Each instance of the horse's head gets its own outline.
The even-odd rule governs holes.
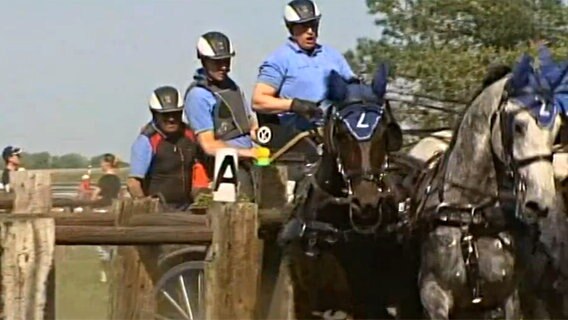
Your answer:
[[[351,204],[354,215],[366,221],[375,218],[378,213],[378,206],[382,191],[382,174],[388,152],[399,150],[402,144],[402,133],[400,128],[386,108],[384,98],[387,82],[387,67],[383,65],[377,70],[371,85],[359,83],[347,83],[337,73],[332,73],[329,80],[329,100],[333,101],[333,106],[328,111],[325,129],[324,149],[328,156],[335,157],[338,169],[346,183],[352,200]]]
[[[549,210],[556,206],[556,193],[552,162],[554,141],[559,131],[562,120],[561,116],[568,105],[568,66],[561,66],[553,62],[546,48],[542,48],[540,54],[540,64],[539,69],[533,68],[531,58],[527,55],[523,56],[514,68],[506,86],[503,101],[498,111],[492,119],[492,144],[495,155],[500,161],[513,179],[517,201],[517,210],[523,220],[529,219],[533,221],[535,217],[546,216]]]

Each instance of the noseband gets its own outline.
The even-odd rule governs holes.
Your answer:
[[[384,198],[389,191],[384,182],[384,173],[388,167],[388,155],[385,155],[385,162],[382,170],[373,169],[372,166],[361,170],[350,170],[347,172],[341,158],[339,149],[336,144],[334,138],[336,134],[336,124],[341,121],[341,117],[335,106],[331,106],[326,116],[323,141],[324,141],[324,146],[329,156],[334,157],[336,166],[335,171],[339,173],[346,188],[342,196],[337,197],[332,195],[319,185],[314,175],[310,177],[313,188],[326,196],[325,200],[321,202],[318,206],[320,208],[328,204],[343,205],[349,205],[349,218],[351,227],[358,233],[365,234],[373,234],[380,225],[382,219],[378,218],[374,225],[362,227],[357,225],[354,218],[354,210],[352,201],[354,196],[353,189],[353,181],[357,179],[374,183],[381,195],[385,194]],[[349,103],[341,104],[341,109],[352,105],[366,103],[362,101],[351,101]],[[379,216],[382,214],[380,204],[377,209]],[[379,128],[377,127],[374,132]]]
[[[384,172],[388,166],[388,155],[385,155],[385,168],[378,170],[372,168],[372,166],[361,170],[350,170],[347,172],[341,159],[339,149],[336,145],[334,138],[336,131],[336,124],[341,121],[341,117],[337,111],[336,107],[332,106],[328,112],[326,119],[327,126],[324,130],[324,143],[328,150],[330,155],[334,156],[337,164],[337,170],[341,175],[346,185],[351,189],[352,180],[359,179],[376,183],[379,185],[383,183]],[[358,101],[351,101],[345,104],[342,104],[340,108],[345,108],[352,105],[364,105],[368,102],[356,100]],[[379,126],[377,126],[376,131]]]
[[[515,158],[513,148],[513,121],[516,115],[526,109],[521,108],[512,112],[508,112],[504,109],[509,98],[508,94],[505,90],[500,100],[497,110],[492,114],[490,122],[490,136],[496,125],[500,125],[501,143],[503,150],[502,158],[499,157],[492,142],[491,142],[491,151],[493,155],[493,162],[496,169],[498,182],[508,178],[513,184],[513,197],[515,200],[515,216],[522,221],[521,209],[526,193],[526,181],[520,174],[520,169],[537,162],[544,161],[552,163],[553,157],[553,153],[532,156],[522,159]],[[444,156],[439,160],[442,161],[441,165],[436,166],[437,170],[444,170],[441,176],[441,187],[437,187],[439,204],[435,208],[435,212],[442,215],[441,221],[445,222],[446,215],[441,212],[448,210],[448,209],[471,214],[467,221],[482,221],[479,216],[483,216],[484,210],[492,207],[495,208],[499,206],[500,195],[490,195],[485,199],[479,203],[475,204],[471,203],[449,203],[444,200],[445,172],[446,163],[449,157]],[[424,199],[426,199],[432,190],[431,187],[428,187]],[[434,179],[438,174],[433,174],[430,179]],[[474,217],[474,212],[478,217]],[[460,187],[457,183],[456,186]]]
[[[522,208],[526,195],[526,180],[519,174],[521,169],[534,163],[543,161],[553,163],[553,153],[545,154],[539,154],[521,159],[517,159],[514,154],[513,143],[514,128],[513,123],[516,116],[521,112],[526,111],[523,107],[514,111],[508,112],[504,110],[508,97],[505,92],[502,98],[498,109],[491,120],[490,132],[492,133],[496,117],[499,117],[501,133],[501,143],[503,150],[503,159],[501,160],[497,155],[493,147],[492,150],[494,162],[500,163],[501,167],[505,169],[504,176],[513,182],[513,197],[515,200],[515,217],[523,222]],[[535,217],[525,217],[531,221],[535,221]]]

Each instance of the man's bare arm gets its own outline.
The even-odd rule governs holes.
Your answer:
[[[145,196],[144,192],[143,192],[141,180],[138,178],[131,177],[127,179],[127,187],[129,192],[133,199],[134,198],[144,198]]]
[[[202,148],[205,152],[207,154],[211,156],[215,156],[217,150],[222,148],[226,148],[231,147],[223,141],[215,139],[213,131],[205,131],[198,133],[197,138],[198,142]],[[253,149],[235,148],[237,149],[237,153],[239,157],[249,158],[254,157],[254,153]]]
[[[257,83],[253,91],[252,101],[253,103],[253,110],[264,113],[277,113],[286,112],[290,111],[292,100],[290,99],[277,98],[277,90],[269,85],[262,83]]]

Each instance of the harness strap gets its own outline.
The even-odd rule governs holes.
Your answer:
[[[352,199],[352,197],[348,195],[349,196],[343,197],[338,197],[334,196],[321,187],[317,181],[315,177],[315,175],[311,175],[308,179],[309,179],[311,184],[317,192],[319,192],[327,197],[319,205],[318,203],[318,207],[324,207],[324,206],[329,204],[340,205],[347,205],[351,203]]]

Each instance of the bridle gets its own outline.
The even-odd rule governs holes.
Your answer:
[[[438,204],[435,209],[436,214],[441,214],[443,222],[447,217],[441,212],[449,209],[468,213],[470,221],[487,222],[481,217],[485,210],[491,207],[502,207],[502,199],[509,200],[509,197],[503,197],[501,191],[507,190],[507,187],[503,181],[508,181],[512,182],[512,198],[515,202],[515,217],[523,222],[535,221],[535,217],[524,217],[522,208],[526,195],[526,180],[519,174],[521,169],[534,163],[543,161],[552,163],[553,157],[553,153],[536,155],[521,159],[515,157],[513,148],[514,124],[515,117],[527,109],[522,107],[513,111],[506,111],[505,107],[510,98],[507,90],[506,89],[500,99],[498,109],[491,115],[490,129],[490,135],[492,135],[496,125],[500,125],[500,131],[502,151],[502,156],[500,157],[491,138],[491,150],[493,157],[493,163],[496,170],[499,192],[495,195],[486,195],[486,198],[478,203],[452,203],[444,201],[444,189],[446,185],[445,176],[445,170],[448,159],[445,155],[439,161],[443,161],[442,166],[436,166],[436,170],[442,170],[441,177],[441,186],[438,187]],[[426,199],[431,190],[429,186],[426,191]],[[467,188],[454,183],[451,184],[461,188]],[[431,181],[438,175],[434,173],[431,177]],[[446,155],[452,151],[448,149]]]
[[[310,177],[311,183],[315,190],[324,195],[325,199],[317,206],[320,208],[328,204],[343,205],[349,206],[349,216],[350,224],[354,231],[361,234],[374,234],[382,222],[382,210],[379,198],[378,215],[377,221],[371,225],[367,226],[360,226],[355,222],[353,204],[353,181],[357,179],[371,182],[376,185],[381,198],[387,197],[390,191],[386,184],[384,179],[386,170],[388,169],[388,154],[385,154],[385,159],[382,168],[378,169],[369,164],[367,167],[360,170],[346,170],[338,147],[334,139],[337,129],[337,125],[341,120],[341,116],[337,110],[353,105],[360,105],[371,104],[364,101],[356,100],[341,104],[337,106],[330,106],[327,112],[323,136],[324,146],[324,152],[328,152],[327,156],[333,157],[336,165],[335,171],[339,173],[343,182],[346,187],[342,195],[338,196],[333,195],[320,186],[314,175]],[[380,126],[380,125],[373,130],[373,136]],[[361,143],[366,143],[371,144],[372,139]],[[373,104],[379,108],[380,106]]]
[[[534,163],[545,161],[552,164],[553,160],[553,152],[545,154],[539,154],[521,159],[517,159],[514,154],[513,146],[514,124],[514,120],[517,115],[522,112],[527,112],[526,108],[522,107],[513,111],[506,111],[505,107],[509,98],[506,89],[502,96],[498,110],[492,117],[490,130],[493,132],[493,127],[496,118],[499,118],[501,130],[501,145],[503,149],[503,159],[500,159],[492,144],[492,150],[494,162],[504,168],[504,172],[500,175],[512,182],[513,190],[513,197],[515,200],[515,217],[522,221],[532,223],[538,217],[523,215],[522,206],[526,197],[526,180],[520,174],[521,169]]]

